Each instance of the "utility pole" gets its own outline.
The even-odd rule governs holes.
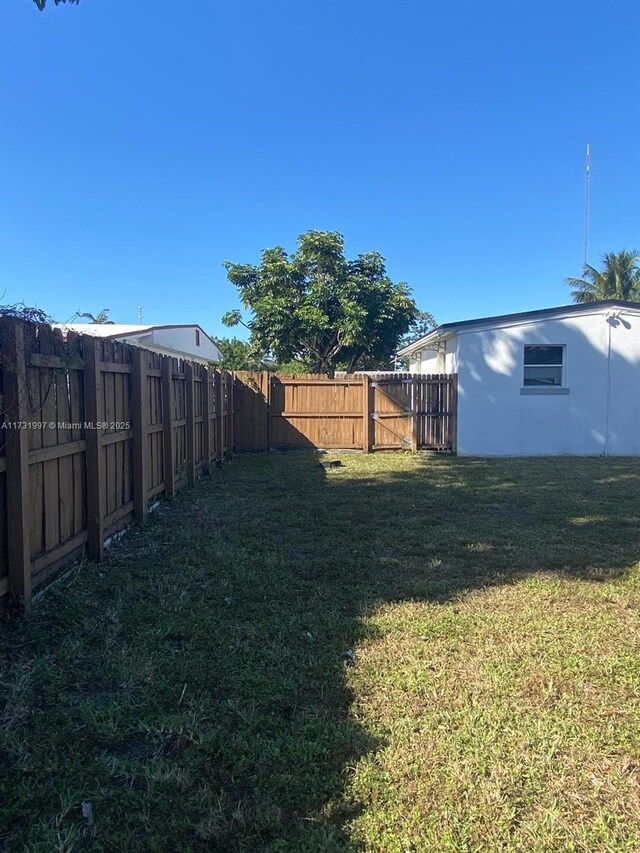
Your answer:
[[[586,266],[588,262],[589,223],[590,215],[590,182],[591,172],[590,149],[590,144],[587,142],[586,151],[585,174],[585,212],[584,235],[584,265]]]

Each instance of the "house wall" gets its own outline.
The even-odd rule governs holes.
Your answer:
[[[152,343],[158,346],[163,346],[193,355],[199,358],[217,362],[221,357],[219,350],[207,337],[204,333],[200,332],[200,346],[196,346],[196,328],[184,328],[154,329],[152,335]]]
[[[188,357],[205,361],[220,362],[221,355],[217,347],[201,332],[200,337],[200,346],[196,346],[195,327],[190,328],[162,329],[154,329],[134,335],[130,334],[117,339],[123,342],[142,346],[159,352],[166,353],[170,351],[176,352],[176,357]]]
[[[446,349],[441,360],[437,350],[433,348],[429,349],[426,348],[419,353],[412,353],[409,357],[409,368],[410,372],[426,374],[446,373],[449,374],[457,371],[457,336],[452,336],[441,343]],[[435,343],[431,346],[435,347]]]
[[[608,321],[606,313],[600,312],[526,322],[505,327],[459,332],[457,339],[457,371],[459,376],[458,453],[464,455],[640,455],[640,311],[622,311],[620,322]],[[564,393],[523,393],[524,344],[553,344],[566,346]]]
[[[409,368],[410,372],[421,373],[436,373],[437,351],[426,349],[418,353],[411,353],[409,361]]]

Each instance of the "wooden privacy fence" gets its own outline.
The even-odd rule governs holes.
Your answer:
[[[457,376],[400,374],[352,375],[329,380],[320,375],[288,376],[265,373],[229,373],[201,364],[90,335],[69,334],[65,341],[58,330],[5,318],[0,321],[0,602],[8,592],[28,605],[33,591],[83,550],[94,560],[102,559],[105,539],[134,519],[144,522],[153,500],[161,494],[171,495],[230,456],[233,451],[265,451],[271,448],[413,449],[455,450]]]
[[[5,319],[0,322],[0,383],[2,422],[0,441],[0,600],[9,592],[28,603],[33,591],[66,562],[85,549],[91,558],[101,560],[105,539],[134,518],[144,522],[151,501],[162,493],[171,495],[233,452],[233,381],[231,375],[203,365],[97,337],[70,334],[65,342],[59,331]]]
[[[456,451],[457,375],[427,375],[402,373],[370,375],[346,375],[330,380],[321,375],[283,376],[261,372],[236,372],[235,377],[235,448],[239,451],[263,451],[273,448],[306,448],[361,449],[365,452],[396,449]]]

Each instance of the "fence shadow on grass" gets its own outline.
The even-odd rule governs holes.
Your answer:
[[[636,498],[640,463],[623,459],[483,460],[342,456],[344,467],[324,471],[314,453],[242,457],[153,517],[148,528],[130,531],[105,566],[89,566],[76,583],[51,590],[30,622],[15,629],[6,645],[27,643],[11,662],[12,673],[24,673],[20,705],[12,704],[0,780],[8,794],[3,817],[14,844],[42,842],[60,832],[91,834],[109,850],[354,850],[348,826],[362,806],[347,794],[351,767],[384,744],[357,723],[348,674],[360,647],[376,637],[365,617],[384,604],[409,600],[444,602],[489,585],[510,583],[532,572],[562,571],[591,582],[624,570],[638,559]],[[92,801],[96,825],[89,831],[78,808],[82,801]],[[33,768],[15,784],[17,766]],[[34,704],[48,714],[30,713]]]

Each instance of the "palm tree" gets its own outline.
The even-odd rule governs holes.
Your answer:
[[[87,318],[91,324],[97,324],[101,325],[106,324],[114,324],[114,322],[108,318],[109,310],[111,309],[104,308],[99,311],[97,315],[94,315],[88,312],[78,313],[80,317]]]
[[[616,252],[607,253],[602,256],[603,267],[600,271],[586,263],[583,268],[583,278],[565,278],[567,285],[576,288],[572,293],[573,302],[584,303],[611,299],[617,299],[627,301],[640,301],[640,252],[636,250],[623,250]]]

